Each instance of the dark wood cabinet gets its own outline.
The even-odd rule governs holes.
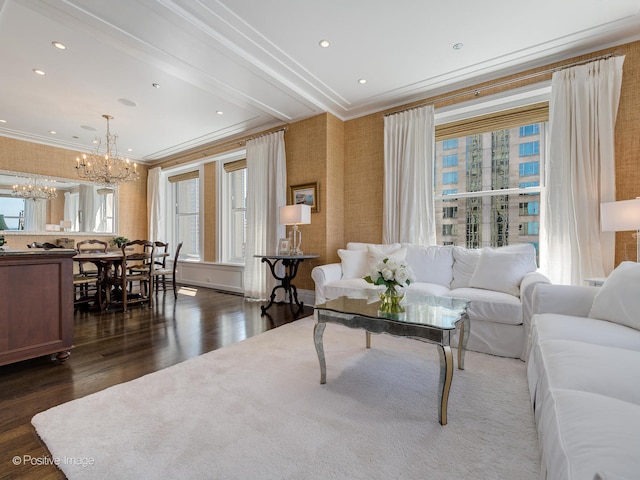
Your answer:
[[[73,325],[73,260],[74,250],[60,250],[47,251],[33,250],[16,251],[12,250],[0,252],[0,365],[11,363],[49,354],[56,354],[59,361],[64,361],[69,355],[72,347]]]

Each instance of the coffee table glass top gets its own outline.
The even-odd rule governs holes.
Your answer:
[[[315,305],[316,309],[336,314],[353,315],[372,318],[383,318],[401,323],[420,325],[434,327],[444,330],[454,330],[458,321],[466,311],[469,301],[462,299],[436,296],[412,292],[407,292],[402,302],[406,312],[395,314],[386,314],[379,311],[380,303],[378,290],[369,289],[366,293],[348,297],[344,296]]]

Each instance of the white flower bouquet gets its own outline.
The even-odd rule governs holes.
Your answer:
[[[398,287],[404,287],[409,285],[416,280],[411,268],[406,263],[390,258],[386,258],[377,263],[372,267],[369,275],[363,279],[369,283],[380,286],[384,285],[389,290],[394,290]]]

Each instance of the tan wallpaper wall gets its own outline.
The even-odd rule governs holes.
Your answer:
[[[213,262],[217,261],[217,205],[216,182],[216,162],[211,162],[204,165],[204,181],[203,185],[204,191],[204,223],[203,227],[204,239],[204,260],[207,262]]]
[[[0,137],[0,170],[6,170],[73,179],[78,179],[75,168],[75,159],[79,152],[3,137]],[[122,184],[119,188],[118,206],[119,228],[119,235],[125,236],[130,239],[146,238],[148,233],[146,190],[147,186],[147,167],[143,165],[137,165],[140,178],[137,182]]]
[[[319,212],[311,214],[311,224],[299,226],[302,236],[301,250],[305,253],[319,253],[323,258],[326,254],[327,242],[327,163],[328,153],[327,148],[328,114],[323,114],[315,117],[291,124],[285,134],[285,145],[287,168],[287,183],[289,187],[317,182],[319,194]],[[303,289],[313,289],[314,285],[310,275],[311,269],[320,263],[316,260],[307,260],[300,264],[296,286]],[[288,203],[291,203],[290,191],[288,191]]]

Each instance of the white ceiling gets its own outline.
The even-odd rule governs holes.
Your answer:
[[[142,161],[156,160],[203,144],[244,135],[327,112],[345,120],[557,60],[640,39],[640,0],[538,0],[532,3],[509,0],[324,0],[0,0],[0,121],[0,135],[90,152],[95,136],[104,137],[106,126],[102,114],[112,115],[111,132],[118,134],[121,153]],[[52,41],[63,42],[67,50],[53,48]],[[318,46],[322,38],[331,41],[329,49]],[[47,72],[44,77],[32,73],[37,68]],[[453,50],[455,43],[464,43],[463,49]]]

